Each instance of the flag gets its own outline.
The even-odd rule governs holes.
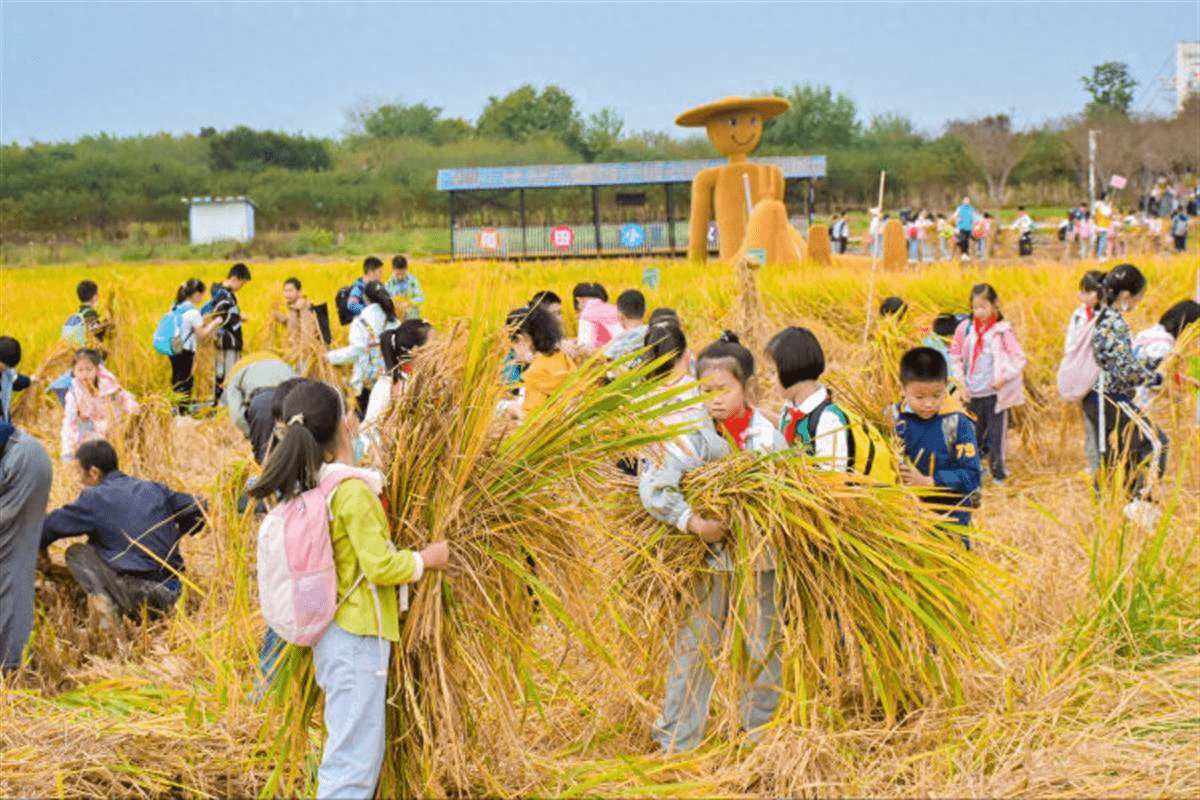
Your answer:
[[[1122,176],[1114,174],[1110,180],[1110,185],[1112,188],[1120,190],[1125,188],[1128,180]]]

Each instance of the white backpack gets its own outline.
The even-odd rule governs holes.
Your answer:
[[[337,574],[333,556],[330,523],[332,515],[330,501],[338,486],[345,480],[355,478],[363,480],[374,494],[381,492],[383,477],[376,471],[336,464],[323,467],[318,486],[276,506],[261,523],[258,534],[257,563],[259,599],[265,621],[284,640],[297,646],[313,646],[333,621],[340,603],[337,596]],[[364,579],[361,575],[348,594]]]
[[[1100,373],[1100,368],[1095,359],[1093,345],[1093,337],[1098,319],[1104,311],[1103,309],[1082,324],[1075,339],[1066,350],[1060,362],[1056,377],[1057,386],[1060,396],[1069,401],[1078,401],[1088,394],[1096,383]]]

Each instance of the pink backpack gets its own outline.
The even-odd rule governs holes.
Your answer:
[[[1093,346],[1093,336],[1100,313],[1096,313],[1082,325],[1075,340],[1065,352],[1058,369],[1056,378],[1057,386],[1060,396],[1069,401],[1080,401],[1094,386],[1100,374],[1100,368],[1095,360]]]
[[[258,535],[257,563],[259,596],[265,622],[283,639],[294,645],[311,646],[317,642],[334,619],[339,603],[337,596],[337,574],[333,556],[330,523],[332,514],[329,503],[337,487],[345,480],[355,478],[363,480],[375,495],[382,489],[382,477],[379,472],[340,465],[328,465],[322,469],[318,486],[276,506],[261,523]]]

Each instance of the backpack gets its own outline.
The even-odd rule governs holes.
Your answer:
[[[86,323],[81,313],[73,313],[66,321],[62,327],[60,335],[62,339],[69,341],[79,347],[86,347],[86,340],[87,328]]]
[[[184,310],[183,304],[173,307],[161,318],[154,332],[152,341],[154,349],[158,352],[169,357],[179,354],[182,350],[183,342],[181,336]]]
[[[1057,371],[1056,382],[1060,396],[1069,401],[1079,401],[1089,392],[1099,376],[1100,368],[1096,361],[1092,344],[1094,331],[1100,316],[1104,309],[1085,322],[1077,340],[1071,348],[1064,353]]]
[[[257,551],[258,592],[265,622],[284,640],[295,645],[308,647],[316,643],[333,621],[340,603],[337,597],[337,573],[333,553],[330,525],[332,513],[329,502],[339,485],[347,479],[358,478],[367,483],[374,494],[379,492],[383,477],[375,471],[339,466],[330,470],[317,486],[278,505],[269,512],[259,527]],[[361,575],[346,595],[352,593],[365,577]]]
[[[327,347],[332,343],[332,337],[329,316],[328,305],[324,302],[319,304],[311,306],[311,310],[317,322],[321,337]]]
[[[1171,231],[1172,236],[1181,237],[1186,236],[1188,232],[1188,218],[1184,215],[1178,215],[1173,219]]]
[[[797,425],[797,431],[804,446],[811,454],[816,436],[816,425],[826,409],[832,410],[842,423],[847,433],[847,470],[879,483],[898,484],[898,467],[892,444],[882,432],[855,414],[847,411],[834,403],[831,397],[827,397]]]
[[[345,286],[338,289],[335,296],[335,306],[337,313],[339,323],[344,326],[349,325],[355,317],[348,307],[348,303],[353,286]]]

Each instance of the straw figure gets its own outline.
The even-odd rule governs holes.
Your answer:
[[[832,262],[832,257],[828,226],[819,223],[811,226],[809,230],[807,243],[808,247],[808,260],[822,266],[830,266]]]
[[[788,223],[786,207],[783,202],[785,182],[781,170],[772,165],[750,163],[747,158],[760,141],[764,122],[786,112],[790,103],[779,97],[749,98],[729,97],[682,113],[676,119],[676,124],[685,127],[705,127],[713,146],[730,160],[728,164],[702,170],[693,178],[689,231],[688,257],[691,262],[704,262],[707,257],[707,230],[709,221],[715,217],[718,234],[720,260],[732,263],[748,250],[764,251],[763,264],[798,264],[806,259],[807,245],[801,235]]]

